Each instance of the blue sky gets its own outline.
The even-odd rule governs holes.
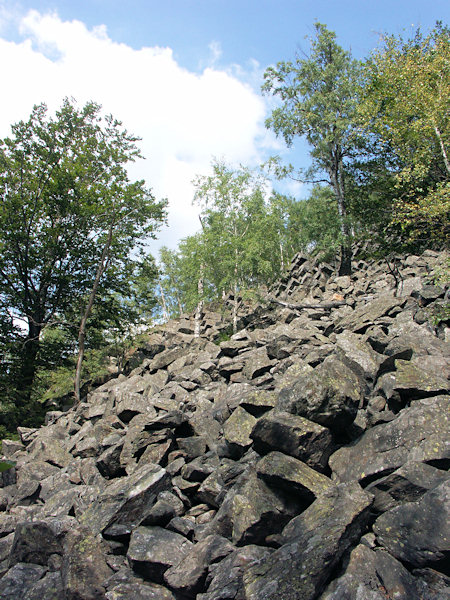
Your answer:
[[[438,19],[449,23],[450,3],[444,0],[161,0],[0,0],[0,60],[3,88],[0,98],[0,137],[8,136],[10,124],[29,115],[33,104],[45,101],[53,111],[65,96],[74,96],[81,104],[91,98],[122,120],[129,130],[142,137],[142,149],[147,160],[134,166],[130,175],[145,179],[158,197],[168,197],[170,205],[169,229],[162,230],[158,244],[175,245],[178,239],[193,232],[197,227],[196,209],[191,203],[193,192],[191,181],[196,174],[207,174],[213,155],[235,164],[258,165],[271,154],[280,153],[292,160],[280,141],[264,129],[264,121],[270,112],[271,101],[260,94],[263,72],[268,65],[295,57],[296,51],[309,49],[305,36],[312,35],[314,22],[318,20],[337,32],[339,43],[357,58],[364,58],[379,42],[381,33],[408,34],[419,26],[428,31]],[[292,155],[299,167],[308,167],[308,155],[300,141]],[[288,190],[299,197],[306,193],[297,185]]]

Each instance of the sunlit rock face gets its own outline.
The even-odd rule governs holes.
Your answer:
[[[16,465],[0,473],[0,599],[141,600],[307,600],[444,598],[449,592],[449,396],[450,352],[445,321],[436,326],[426,317],[445,302],[445,290],[434,285],[429,275],[442,256],[431,251],[399,261],[399,287],[384,263],[357,261],[352,276],[338,277],[332,266],[297,255],[288,274],[274,286],[260,305],[244,305],[238,321],[238,332],[230,337],[227,299],[221,311],[204,311],[199,337],[194,335],[194,316],[168,322],[132,352],[124,374],[91,391],[77,407],[48,414],[45,428],[19,428],[20,441],[3,443],[4,459]]]

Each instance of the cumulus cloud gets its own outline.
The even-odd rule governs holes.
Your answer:
[[[207,173],[213,156],[224,157],[231,163],[258,164],[264,157],[264,152],[275,144],[264,128],[265,101],[250,84],[252,72],[246,81],[242,68],[237,74],[235,66],[223,71],[215,67],[214,60],[220,54],[220,45],[215,41],[205,51],[213,60],[199,73],[190,72],[179,65],[169,47],[144,47],[137,50],[125,44],[112,41],[104,24],[89,30],[81,21],[62,21],[56,13],[46,14],[33,10],[14,20],[16,30],[14,36],[4,37],[0,28],[0,60],[4,93],[0,97],[0,137],[8,136],[10,124],[28,116],[34,103],[45,102],[53,112],[66,96],[74,97],[80,105],[91,99],[101,104],[105,113],[110,113],[121,120],[129,131],[142,137],[141,148],[146,159],[132,166],[130,173],[132,177],[145,179],[157,197],[168,197],[170,205],[169,222],[170,228],[161,234],[161,242],[173,246],[177,239],[193,232],[198,227],[197,212],[191,203],[193,194],[191,182],[195,175]],[[252,64],[253,73],[259,66]]]

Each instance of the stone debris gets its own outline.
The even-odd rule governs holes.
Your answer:
[[[3,459],[13,461],[14,467],[0,473],[0,599],[5,600],[190,600],[305,600],[414,599],[439,600],[450,597],[449,466],[450,462],[449,393],[450,357],[448,321],[435,322],[431,317],[447,303],[448,289],[433,284],[432,269],[446,258],[431,251],[398,260],[397,282],[383,262],[357,261],[352,276],[338,277],[331,266],[299,254],[293,260],[290,271],[269,292],[263,304],[243,303],[236,334],[230,336],[229,299],[224,301],[224,312],[204,311],[199,338],[194,336],[194,315],[185,315],[160,327],[129,354],[124,373],[91,390],[77,407],[48,412],[45,426],[38,429],[19,428],[19,442],[3,442]]]

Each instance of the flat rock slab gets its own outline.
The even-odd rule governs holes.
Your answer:
[[[436,395],[447,392],[450,387],[449,383],[447,379],[439,375],[440,365],[437,363],[432,370],[422,368],[420,365],[410,361],[398,359],[394,361],[396,369],[394,390],[398,391],[402,396],[410,399],[414,399]]]
[[[301,460],[313,468],[324,469],[327,463],[328,459],[334,448],[331,432],[326,428],[305,418],[274,409],[258,420],[250,436],[254,441],[254,447],[257,452],[264,454],[273,450],[278,450]]]
[[[163,578],[165,571],[171,567],[178,564],[187,552],[192,548],[193,544],[183,536],[160,527],[149,527],[141,526],[134,530],[131,537],[127,555],[128,559],[133,566],[134,570],[143,576],[157,583],[163,583]]]
[[[113,523],[135,525],[139,524],[143,519],[159,493],[170,488],[170,475],[161,467],[151,463],[139,469],[130,476],[114,480],[87,509],[80,519],[81,523],[87,526],[95,533],[101,532]]]
[[[394,556],[400,560],[416,567],[424,567],[429,566],[438,570],[448,569],[450,554],[450,478],[428,492],[417,502],[406,503],[394,508],[380,516],[376,521],[373,528],[379,542]]]
[[[357,333],[366,331],[367,327],[375,322],[380,318],[390,313],[394,309],[401,307],[405,304],[406,299],[402,298],[397,298],[390,294],[386,294],[373,300],[358,308],[350,314],[345,316],[336,323],[335,328],[336,332],[341,332],[345,330],[349,330]]]
[[[285,489],[300,498],[304,498],[306,502],[311,503],[319,495],[334,484],[330,479],[297,459],[279,452],[275,451],[268,454],[257,463],[256,468],[257,474],[270,486],[276,489],[279,488]]]
[[[367,378],[374,380],[384,357],[372,349],[372,347],[365,341],[361,335],[353,333],[348,330],[336,336],[336,345],[349,360],[355,363],[360,367]]]
[[[450,457],[449,422],[450,396],[436,396],[415,401],[409,408],[403,409],[393,421],[375,426],[364,434],[357,443],[350,447],[341,448],[330,457],[330,465],[336,478],[342,481],[358,480],[362,482],[384,476],[397,469],[409,461],[419,461],[433,463],[447,462]]]
[[[258,564],[249,568],[244,575],[245,600],[313,600],[321,591],[346,550],[359,538],[368,521],[372,496],[363,491],[357,483],[351,483],[331,487],[300,515],[292,520],[285,528],[282,536],[286,543]]]

